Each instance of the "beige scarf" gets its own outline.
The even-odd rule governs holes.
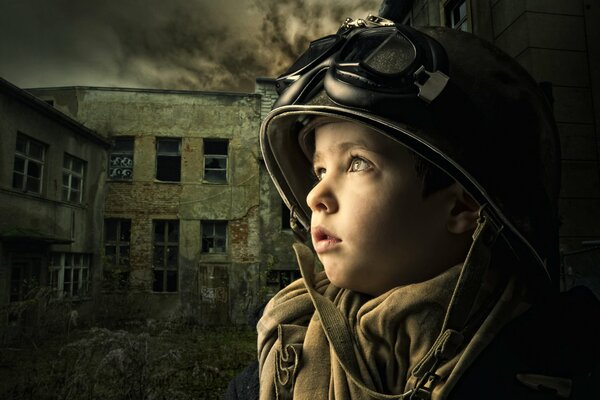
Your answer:
[[[431,395],[433,399],[444,399],[465,370],[505,323],[527,309],[522,302],[522,289],[513,278],[503,283],[503,289],[499,291],[493,277],[486,279],[470,312],[469,322],[463,332],[440,335],[461,269],[461,263],[428,281],[396,288],[375,298],[336,287],[329,282],[323,272],[313,276],[314,256],[306,246],[295,244],[295,248],[304,279],[296,281],[280,292],[269,303],[258,325],[258,347],[260,383],[260,399],[367,399],[408,398],[411,390],[420,382],[432,363],[433,348],[442,353],[456,341],[460,343],[435,369],[436,376]],[[327,302],[336,308],[333,319],[339,318],[336,325],[327,314]],[[315,301],[323,305],[315,312]]]

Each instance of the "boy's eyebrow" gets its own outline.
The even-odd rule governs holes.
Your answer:
[[[342,142],[330,147],[325,151],[330,151],[335,150],[341,152],[345,152],[352,148],[360,148],[364,150],[377,152],[369,147],[366,142],[360,141],[356,141],[354,142]],[[313,164],[319,161],[322,157],[322,152],[315,151],[313,155]]]

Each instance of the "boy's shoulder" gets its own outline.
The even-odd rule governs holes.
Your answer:
[[[600,302],[588,288],[576,287],[534,306],[527,312],[509,323],[475,361],[466,372],[452,392],[450,399],[469,399],[473,398],[500,399],[545,399],[560,398],[560,391],[567,391],[572,399],[585,399],[592,398],[592,390],[597,393],[597,387],[592,384],[600,378],[600,344],[597,339],[600,335]]]

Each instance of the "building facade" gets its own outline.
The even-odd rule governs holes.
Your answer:
[[[77,87],[33,90],[35,95],[54,104],[57,109],[84,123],[114,143],[107,165],[107,193],[104,208],[102,272],[104,293],[124,293],[136,313],[159,318],[181,313],[202,323],[247,323],[254,310],[270,292],[264,285],[274,275],[266,273],[274,258],[266,256],[281,237],[281,209],[275,221],[265,214],[265,201],[273,192],[265,186],[265,175],[260,156],[258,136],[263,95],[249,94]],[[271,224],[278,227],[267,239],[263,232],[272,231]]]
[[[100,263],[101,225],[103,221],[103,207],[106,189],[104,185],[109,141],[56,110],[51,106],[0,78],[0,295],[0,327],[0,331],[9,334],[12,326],[16,329],[25,321],[34,323],[45,315],[45,301],[29,302],[34,299],[65,298],[73,301],[75,308],[94,296],[94,286],[90,283],[99,279],[98,271],[91,267]],[[44,287],[52,293],[41,293]]]

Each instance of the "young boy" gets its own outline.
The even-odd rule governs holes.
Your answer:
[[[261,127],[261,144],[265,162],[279,192],[291,210],[299,237],[310,231],[313,247],[324,267],[324,273],[314,274],[312,252],[302,244],[294,245],[303,279],[293,283],[270,300],[258,325],[260,399],[519,399],[592,398],[593,371],[599,367],[598,327],[583,320],[597,321],[600,315],[598,301],[586,290],[555,296],[549,275],[557,270],[557,199],[559,187],[559,156],[557,134],[549,104],[533,80],[518,64],[494,47],[468,34],[440,28],[411,29],[374,16],[364,20],[346,21],[338,33],[311,43],[311,47],[278,81],[281,96]]]

